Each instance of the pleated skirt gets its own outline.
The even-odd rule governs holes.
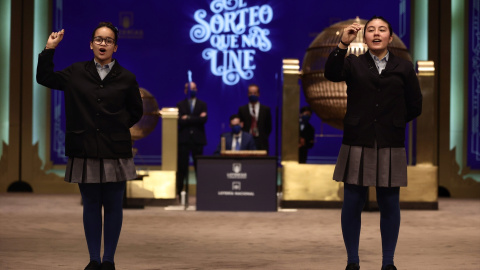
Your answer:
[[[342,144],[339,153],[333,176],[334,181],[363,186],[390,187],[396,187],[407,186],[407,165],[405,148],[371,148],[359,146],[351,146]]]
[[[137,176],[133,158],[119,159],[107,159],[85,158],[69,157],[66,169],[65,178],[65,182],[76,183],[97,183],[118,182],[135,179]]]

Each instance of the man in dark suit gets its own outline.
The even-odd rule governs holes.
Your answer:
[[[244,150],[256,150],[256,147],[254,139],[252,135],[246,132],[242,131],[243,123],[238,115],[232,115],[230,118],[230,124],[231,132],[225,133],[221,136],[225,138],[225,150],[237,150],[235,151]],[[221,150],[221,144],[220,142],[215,153],[219,154]]]
[[[249,104],[239,107],[238,114],[241,120],[244,124],[243,130],[251,134],[254,138],[256,145],[257,150],[269,150],[269,144],[268,140],[272,129],[272,122],[271,111],[269,107],[264,105],[260,104],[259,99],[259,88],[257,84],[252,84],[248,86],[248,90]]]
[[[186,180],[188,185],[188,176],[189,156],[191,152],[194,161],[194,165],[196,170],[196,156],[203,154],[203,147],[206,145],[205,124],[207,120],[207,107],[206,103],[196,98],[197,94],[197,85],[192,81],[191,83],[186,83],[184,91],[187,96],[184,100],[180,101],[177,105],[179,111],[178,130],[178,157],[176,181],[177,183],[177,194],[180,195],[180,192],[183,190],[185,178]]]
[[[312,113],[310,107],[306,106],[301,108],[300,113],[299,137],[299,163],[306,163],[307,158],[308,154],[308,149],[312,148],[314,144],[315,135],[315,131],[313,127],[309,122]]]

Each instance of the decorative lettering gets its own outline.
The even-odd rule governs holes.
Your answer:
[[[228,85],[236,85],[241,79],[250,81],[253,77],[256,66],[254,62],[257,51],[266,52],[271,50],[272,44],[268,36],[270,32],[268,29],[261,28],[273,21],[273,10],[270,5],[252,6],[247,8],[247,3],[242,0],[213,0],[210,4],[210,11],[214,13],[208,20],[207,15],[207,11],[203,9],[196,10],[193,17],[196,23],[190,30],[190,37],[193,42],[198,43],[204,43],[209,41],[210,48],[206,48],[202,53],[203,59],[210,61],[211,72],[216,76],[221,76],[224,83]]]

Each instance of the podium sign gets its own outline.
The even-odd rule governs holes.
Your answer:
[[[202,156],[197,158],[197,194],[196,209],[202,211],[277,211],[277,200],[276,196],[277,186],[277,169],[275,157],[238,157]]]

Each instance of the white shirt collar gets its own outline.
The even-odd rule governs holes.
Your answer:
[[[115,63],[115,61],[113,58],[112,62],[108,63],[109,64],[103,65],[103,66],[94,59],[95,66],[98,68],[102,68],[104,69],[106,68],[111,69]]]

